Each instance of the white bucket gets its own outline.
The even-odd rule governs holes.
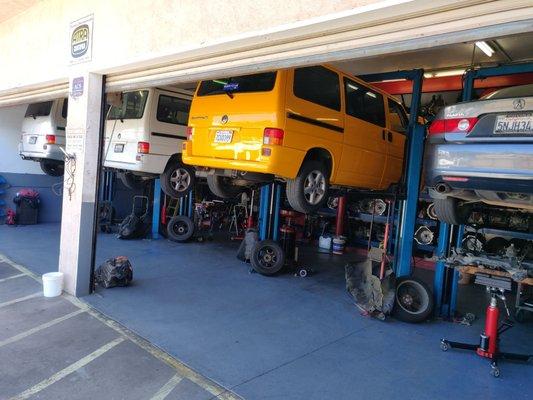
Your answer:
[[[42,275],[43,291],[44,297],[55,297],[61,295],[63,288],[63,272],[51,272]]]
[[[332,245],[333,250],[333,254],[335,254],[340,255],[344,253],[345,248],[346,238],[343,236],[338,236],[334,238],[333,239],[333,247]]]
[[[319,239],[319,249],[327,250],[329,252],[331,248],[332,242],[332,238],[330,237],[324,236],[320,236]]]

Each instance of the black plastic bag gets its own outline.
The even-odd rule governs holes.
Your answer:
[[[133,270],[130,262],[126,256],[120,256],[119,257],[113,258],[106,261],[97,268],[95,272],[95,279],[97,284],[105,288],[109,288],[119,286],[128,286],[133,278]]]

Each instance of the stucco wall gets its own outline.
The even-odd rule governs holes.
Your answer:
[[[18,153],[18,146],[20,138],[23,118],[27,105],[4,108],[0,108],[0,174],[5,173],[15,173],[38,174],[43,174],[37,162],[22,160]]]
[[[0,24],[0,53],[2,68],[0,76],[0,90],[43,82],[63,81],[68,75],[69,29],[70,22],[94,13],[93,60],[90,65],[84,64],[83,68],[89,68],[93,71],[104,70],[126,64],[163,56],[190,48],[201,46],[253,31],[259,31],[312,18],[380,2],[376,0],[270,0],[266,1],[248,0],[183,0],[179,1],[131,0],[43,0],[26,11]]]

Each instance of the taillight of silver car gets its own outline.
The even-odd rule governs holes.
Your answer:
[[[441,119],[434,120],[430,126],[428,130],[429,135],[438,135],[448,133],[462,133],[466,134],[470,132],[474,127],[478,120],[475,116],[470,118],[463,118]]]

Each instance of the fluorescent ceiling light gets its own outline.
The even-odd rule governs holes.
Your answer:
[[[495,51],[491,46],[484,41],[477,41],[475,44],[478,48],[484,52],[488,57],[492,57]]]
[[[424,73],[424,77],[427,78],[432,78],[443,77],[452,76],[463,75],[465,71],[465,69],[454,69],[450,70],[445,70],[429,72]]]

